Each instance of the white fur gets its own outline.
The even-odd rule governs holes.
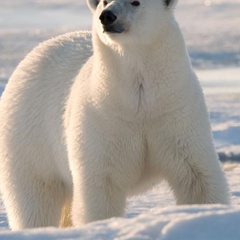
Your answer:
[[[172,6],[167,8],[161,0],[140,0],[141,6],[133,8],[128,0],[116,0],[111,3],[119,14],[121,23],[128,30],[119,34],[104,33],[99,18],[104,8],[102,2],[95,8],[95,0],[89,0],[89,5],[93,11],[94,19],[92,36],[93,48],[92,52],[90,33],[84,32],[67,34],[43,43],[29,54],[18,67],[9,81],[0,103],[0,142],[1,188],[8,215],[11,228],[16,229],[47,226],[59,226],[62,217],[67,219],[62,225],[69,225],[72,219],[74,227],[88,222],[123,215],[127,196],[138,194],[164,179],[168,181],[176,198],[177,204],[229,203],[227,184],[214,149],[207,112],[201,88],[190,64],[181,32],[173,16]],[[70,217],[66,215],[69,207],[73,209]],[[62,206],[66,207],[61,218]]]

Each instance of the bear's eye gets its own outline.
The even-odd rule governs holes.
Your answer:
[[[103,5],[105,6],[109,3],[107,1],[103,1]]]
[[[138,1],[135,1],[131,2],[131,5],[135,6],[139,6],[140,4],[140,2]]]

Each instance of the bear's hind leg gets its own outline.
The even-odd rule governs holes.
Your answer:
[[[50,180],[45,181],[41,179],[33,178],[29,178],[24,181],[17,181],[13,183],[9,184],[8,192],[5,191],[5,194],[10,195],[5,198],[5,203],[8,215],[10,228],[13,230],[16,230],[28,228],[34,228],[52,226],[58,227],[60,223],[61,212],[64,202],[66,193],[65,186],[60,181]]]

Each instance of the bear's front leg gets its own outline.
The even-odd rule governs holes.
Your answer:
[[[72,173],[74,189],[72,211],[73,225],[78,226],[90,222],[113,217],[120,217],[124,215],[126,197],[128,193],[138,181],[143,170],[142,161],[143,156],[141,145],[141,132],[135,130],[134,125],[129,127],[120,121],[113,119],[109,121],[105,121],[89,111],[86,116],[87,120],[76,121],[80,126],[73,125],[75,130],[68,135],[68,147],[70,168]]]
[[[94,221],[115,217],[123,216],[125,207],[126,198],[125,190],[121,183],[122,181],[120,178],[121,171],[118,164],[122,161],[118,152],[115,154],[113,150],[114,146],[114,142],[110,140],[106,141],[103,136],[99,136],[96,131],[92,137],[91,130],[83,134],[84,141],[76,142],[72,145],[75,145],[72,150],[73,154],[70,160],[71,169],[73,178],[73,183],[74,187],[73,192],[72,217],[74,226],[79,226]]]
[[[212,145],[208,145],[208,149],[204,147],[205,143],[196,145],[190,141],[175,139],[176,145],[175,153],[168,161],[173,163],[167,164],[165,176],[173,190],[177,204],[229,204],[229,200],[227,182],[216,155],[213,150],[210,149]]]
[[[149,143],[152,159],[151,163],[155,170],[158,170],[167,181],[172,189],[176,199],[177,204],[211,204],[216,203],[225,204],[229,204],[229,195],[227,182],[213,145],[209,126],[207,122],[205,127],[196,122],[194,124],[190,121],[183,124],[182,120],[178,118],[166,122],[165,126],[159,127],[160,131],[156,131],[157,127],[151,129],[151,137]]]
[[[75,226],[80,226],[87,223],[99,220],[115,217],[120,217],[124,215],[125,204],[126,200],[125,195],[121,189],[119,188],[110,175],[106,175],[99,171],[95,171],[87,174],[83,174],[83,179],[76,181],[75,180],[73,204],[72,208],[73,224]],[[79,182],[81,182],[80,187]],[[83,170],[86,171],[87,169]]]

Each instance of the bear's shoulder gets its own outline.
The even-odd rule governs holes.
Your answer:
[[[91,32],[87,31],[75,31],[77,32],[72,32],[61,35],[45,41],[41,43],[31,51],[20,65],[25,65],[26,64],[29,66],[30,63],[39,67],[42,65],[46,66],[46,63],[48,66],[55,65],[65,65],[77,63],[77,65],[81,65],[87,61],[92,54],[92,36]]]
[[[77,53],[83,53],[92,54],[92,37],[91,32],[85,31],[82,31],[78,32],[72,32],[61,35],[46,41],[40,44],[37,48],[37,50],[48,51],[52,51],[56,53],[61,53],[65,55],[66,54],[74,52]]]

